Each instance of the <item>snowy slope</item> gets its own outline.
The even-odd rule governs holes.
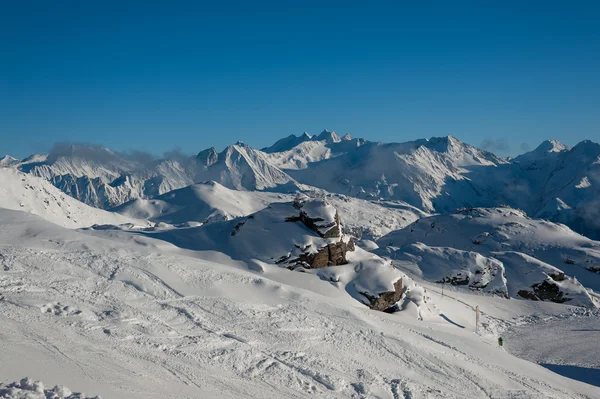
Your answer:
[[[269,155],[268,158],[270,163],[282,169],[304,169],[308,167],[313,163],[328,159],[354,151],[359,147],[369,143],[366,140],[353,138],[348,134],[341,137],[334,132],[330,132],[326,128],[321,134],[311,137],[306,132],[302,135],[298,137],[292,135],[275,143],[273,146],[261,150]]]
[[[246,216],[265,208],[271,203],[292,201],[295,195],[260,191],[242,191],[229,189],[216,182],[197,183],[150,199],[136,199],[110,210],[134,218],[174,224],[184,224],[189,222],[204,223],[227,220],[242,216]],[[309,189],[301,192],[309,197],[327,200],[339,211],[341,218],[345,221],[343,226],[344,232],[353,236],[357,239],[374,240],[394,230],[401,229],[418,219],[429,215],[403,202],[373,201],[359,199],[339,194],[331,194],[323,190]]]
[[[325,234],[330,230],[334,229],[339,217],[337,209],[327,202],[301,195],[295,201],[302,201],[301,205],[295,203],[273,203],[267,208],[244,218],[192,228],[163,231],[155,233],[147,233],[154,237],[187,249],[208,251],[212,250],[224,253],[236,260],[254,262],[257,269],[262,270],[265,264],[279,264],[283,267],[301,270],[306,273],[314,273],[326,281],[335,281],[336,286],[345,290],[359,301],[368,304],[369,300],[366,295],[375,298],[386,292],[394,292],[394,282],[403,278],[403,287],[415,285],[410,279],[376,256],[354,246],[351,237],[342,234],[338,231],[332,235]],[[311,231],[307,224],[295,219],[302,212],[315,221]],[[324,256],[325,261],[312,263],[311,256]],[[417,312],[427,311],[422,309],[417,304]],[[397,300],[388,305],[394,305]]]
[[[213,180],[226,187],[239,190],[260,190],[271,189],[289,184],[294,185],[295,181],[283,171],[269,162],[268,155],[240,142],[228,147],[222,152],[217,154],[214,148],[200,152],[196,158],[198,167],[194,180],[197,182]]]
[[[379,144],[369,143],[345,154],[314,164],[309,169],[288,172],[301,183],[310,184],[330,191],[361,197],[401,200],[427,211],[449,209],[453,209],[471,202],[481,195],[465,176],[466,167],[481,166],[494,167],[504,161],[484,151],[478,150],[459,141],[451,136],[441,138],[403,143]],[[460,190],[461,194],[450,196],[445,191],[448,184]]]
[[[8,167],[18,163],[20,161],[8,155],[6,155],[1,158],[0,159],[0,167]]]
[[[109,212],[86,205],[66,195],[43,179],[8,168],[0,168],[0,208],[19,210],[31,213],[58,225],[71,228],[87,227],[96,224],[108,224],[117,225],[127,223],[143,225],[144,221],[134,218]]]
[[[315,397],[330,398],[373,397],[391,399],[401,397],[424,398],[598,398],[600,388],[567,379],[494,347],[495,336],[473,334],[472,307],[477,302],[492,319],[556,312],[566,306],[463,295],[459,301],[432,293],[444,314],[419,320],[410,312],[388,314],[369,310],[331,282],[308,273],[300,273],[264,263],[262,273],[249,271],[247,262],[236,262],[220,253],[186,251],[157,240],[116,230],[79,232],[64,229],[22,212],[0,210],[0,284],[2,299],[0,303],[0,381],[19,381],[24,375],[43,382],[48,387],[63,383],[74,391],[111,398],[266,398],[294,398]]]
[[[411,262],[417,266],[413,271],[432,281],[440,281],[447,277],[447,282],[457,285],[466,285],[473,289],[492,288],[492,292],[497,289],[501,273],[506,275],[506,290],[511,297],[529,297],[520,290],[531,291],[534,284],[544,284],[539,288],[557,289],[565,295],[559,299],[569,299],[569,303],[584,306],[598,306],[597,295],[583,287],[600,292],[600,275],[597,271],[600,264],[600,243],[588,239],[570,230],[567,226],[528,218],[523,212],[508,208],[472,208],[458,211],[454,213],[421,219],[405,229],[390,233],[378,240],[379,254],[386,254],[400,260]],[[488,287],[475,284],[482,277],[495,282]]]
[[[126,203],[110,210],[131,217],[175,224],[180,224],[190,222],[196,222],[205,223],[232,219],[241,216],[245,216],[265,208],[271,203],[289,201],[293,199],[291,195],[254,191],[240,191],[229,189],[216,182],[207,182],[191,185],[187,187],[172,191],[151,199],[137,199]]]
[[[570,150],[571,148],[565,145],[557,140],[547,140],[543,142],[534,150],[518,156],[514,160],[515,162],[524,163],[533,162],[545,159],[554,157],[563,152]]]
[[[480,206],[488,206],[506,204],[522,209],[532,216],[566,224],[578,232],[594,239],[600,238],[600,218],[598,197],[600,196],[600,145],[588,140],[581,142],[571,149],[556,141],[543,143],[540,147],[533,151],[516,158],[514,162],[499,167],[494,170],[488,169],[480,169],[473,172],[470,177],[479,188],[497,200],[493,203],[481,201],[471,205]]]
[[[360,199],[339,194],[332,194],[325,191],[314,190],[302,192],[314,198],[321,198],[331,203],[338,211],[341,217],[344,222],[343,226],[344,232],[353,236],[358,239],[367,240],[375,240],[388,233],[405,227],[422,217],[426,217],[430,215],[419,209],[401,201],[380,201]]]

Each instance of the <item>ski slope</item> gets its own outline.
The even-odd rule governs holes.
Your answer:
[[[600,396],[600,388],[568,379],[496,347],[496,335],[505,320],[537,314],[558,314],[572,307],[557,304],[452,293],[458,300],[436,294],[437,287],[424,285],[439,314],[420,320],[411,311],[388,314],[371,310],[331,283],[310,274],[291,271],[264,263],[262,273],[252,269],[246,261],[236,261],[217,251],[189,251],[150,237],[118,230],[68,230],[25,212],[2,209],[0,213],[0,295],[0,376],[4,382],[17,381],[26,376],[43,382],[47,388],[62,383],[73,391],[110,398],[268,398],[362,398],[594,398]],[[478,303],[489,319],[480,335],[474,333],[472,308]]]

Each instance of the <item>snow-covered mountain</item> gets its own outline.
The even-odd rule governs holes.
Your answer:
[[[513,160],[520,163],[523,163],[542,160],[548,158],[554,157],[563,152],[570,150],[571,148],[565,145],[557,140],[546,140],[539,145],[535,150],[519,155]]]
[[[1,158],[0,159],[0,167],[8,167],[17,164],[19,161],[16,159],[8,155],[6,155]]]
[[[214,181],[195,184],[169,192],[151,199],[135,199],[110,210],[116,213],[126,215],[130,217],[174,224],[193,223],[206,223],[227,220],[242,216],[246,216],[265,208],[271,203],[291,201],[294,196],[269,192],[251,191],[244,191],[232,190]]]
[[[271,189],[281,186],[289,186],[295,188],[296,181],[276,166],[269,162],[269,157],[265,153],[238,142],[218,154],[214,148],[200,152],[196,158],[194,181],[198,182],[211,180],[219,183],[226,187],[239,190],[260,190]]]
[[[404,143],[369,143],[356,147],[342,155],[316,163],[302,170],[287,172],[300,182],[322,188],[329,191],[367,198],[401,200],[427,211],[440,210],[457,207],[474,200],[479,194],[465,175],[468,171],[465,167],[486,166],[494,167],[505,162],[492,154],[462,143],[452,136],[441,138],[435,138]],[[448,197],[445,192],[447,184],[460,188],[461,196]]]
[[[48,155],[33,155],[18,163],[11,165],[22,171],[47,180],[67,194],[89,205],[106,209],[136,198],[155,196],[193,183],[188,166],[175,160],[163,160],[155,161],[146,159],[134,160],[100,146],[74,144],[56,149]]]
[[[536,150],[516,158],[512,163],[501,165],[496,169],[482,168],[472,171],[470,178],[478,187],[496,201],[481,201],[470,205],[479,206],[494,206],[505,204],[524,210],[532,217],[541,218],[566,224],[574,230],[596,240],[600,238],[600,149],[600,144],[585,140],[570,148],[555,141],[542,143]]]
[[[289,190],[295,189],[294,180],[267,160],[268,155],[239,143],[228,147],[219,154],[213,149],[202,151],[196,157],[173,159],[154,160],[145,158],[137,159],[98,146],[80,145],[71,145],[47,155],[33,155],[20,162],[6,162],[6,166],[14,167],[24,172],[46,179],[67,194],[89,205],[107,209],[138,198],[152,198],[177,189],[202,181],[214,180],[229,188],[244,190],[263,190],[291,184]]]
[[[227,220],[242,216],[247,216],[278,202],[291,202],[295,195],[260,191],[243,191],[230,189],[216,182],[205,182],[172,191],[151,199],[135,199],[110,210],[129,217],[173,224],[209,223]],[[344,232],[352,235],[358,239],[374,240],[392,231],[405,227],[421,217],[429,216],[428,214],[403,202],[395,201],[379,201],[358,199],[340,194],[332,194],[322,190],[305,190],[304,193],[309,197],[328,201],[337,209],[344,221]]]
[[[0,168],[0,208],[19,210],[33,214],[58,225],[70,228],[88,227],[95,224],[110,224],[114,225],[125,224],[145,225],[144,221],[137,218],[106,211],[89,206],[65,194],[45,180],[10,168]]]
[[[467,286],[471,289],[529,299],[571,303],[591,307],[600,306],[600,297],[593,292],[600,292],[600,242],[593,241],[574,232],[564,225],[529,218],[521,211],[508,208],[472,208],[457,211],[453,213],[420,219],[407,228],[390,233],[377,241],[380,248],[377,252],[403,262],[397,264],[431,281]]]
[[[138,198],[151,199],[173,190],[206,181],[214,181],[228,188],[243,191],[269,191],[286,193],[315,188],[352,197],[374,200],[400,201],[426,212],[447,212],[464,207],[491,207],[507,205],[524,210],[531,216],[563,223],[591,238],[600,238],[600,203],[600,145],[590,141],[584,141],[570,148],[557,141],[546,141],[536,149],[513,159],[504,159],[464,143],[452,136],[419,140],[403,143],[375,143],[325,130],[317,135],[289,136],[262,150],[254,149],[242,143],[236,143],[219,152],[214,147],[201,151],[194,157],[180,157],[176,159],[153,160],[116,153],[101,147],[69,146],[47,155],[37,155],[16,163],[7,157],[5,164],[46,179],[66,193],[88,204],[103,208],[110,208]]]

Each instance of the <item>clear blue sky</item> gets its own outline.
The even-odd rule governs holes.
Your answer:
[[[362,2],[294,1],[253,2],[151,1],[42,1],[4,1],[0,18],[0,152],[20,157],[48,150],[55,141],[95,142],[117,150],[139,149],[159,154],[176,146],[191,154],[213,145],[219,149],[240,139],[258,148],[290,134],[317,133],[324,128],[373,140],[398,141],[451,134],[471,144],[487,147],[504,155],[518,153],[526,146],[533,147],[546,138],[557,138],[571,145],[585,138],[600,141],[600,6],[595,1],[528,1],[420,2]]]

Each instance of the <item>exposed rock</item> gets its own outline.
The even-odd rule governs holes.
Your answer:
[[[526,290],[520,290],[519,292],[518,290],[518,295],[525,299],[533,300],[534,301],[538,301],[539,299],[535,294],[534,292]]]
[[[547,281],[542,282],[531,285],[532,291],[528,290],[519,290],[518,295],[526,299],[535,300],[533,301],[542,300],[546,300],[551,301],[557,303],[562,303],[566,302],[570,300],[570,298],[565,298],[563,293],[558,285],[551,283]]]
[[[300,211],[298,215],[285,218],[286,222],[300,222],[323,239],[333,239],[339,237],[339,241],[328,244],[320,248],[315,252],[308,248],[300,248],[304,253],[293,259],[282,257],[277,263],[289,263],[293,265],[289,267],[294,269],[300,266],[309,269],[313,269],[347,264],[346,253],[355,250],[355,245],[353,239],[345,240],[342,234],[342,230],[341,223],[338,212],[329,204],[323,201],[315,200],[311,201],[305,196],[299,196],[293,201],[293,206]]]
[[[552,273],[548,275],[555,281],[563,281],[565,280],[565,276],[564,272],[558,272],[556,273]]]
[[[382,293],[377,297],[364,292],[360,292],[368,299],[370,303],[369,307],[374,310],[389,312],[394,308],[396,304],[401,298],[403,294],[403,288],[402,279],[398,279],[394,284],[394,291],[390,291]]]
[[[235,225],[233,231],[231,232],[231,236],[235,236],[243,225],[248,221],[246,220],[253,219],[255,215],[251,215],[239,222]]]
[[[347,243],[341,239],[339,241],[318,249],[316,253],[305,252],[298,257],[290,261],[289,258],[283,258],[277,263],[294,263],[290,268],[292,269],[301,266],[307,269],[314,269],[332,266],[337,266],[347,264],[346,253],[349,251],[355,251],[355,246],[354,242],[351,238]]]
[[[450,277],[446,277],[443,279],[437,281],[437,283],[447,283],[456,286],[468,285],[470,281],[469,277],[468,275],[462,276],[462,273],[457,273],[457,276]],[[483,287],[473,287],[476,288],[485,288],[485,286],[481,286]]]

